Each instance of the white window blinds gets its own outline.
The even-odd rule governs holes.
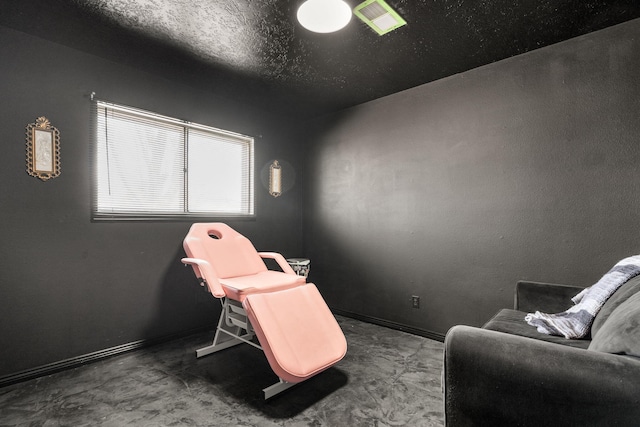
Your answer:
[[[95,162],[94,219],[127,218],[137,219],[165,217],[220,216],[250,216],[254,214],[253,161],[253,138],[136,109],[97,101],[95,105]]]

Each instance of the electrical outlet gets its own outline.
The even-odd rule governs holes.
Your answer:
[[[411,297],[412,301],[412,307],[418,309],[420,308],[420,297],[415,295]]]

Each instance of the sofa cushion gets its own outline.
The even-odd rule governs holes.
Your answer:
[[[640,276],[636,276],[620,287],[607,301],[602,307],[593,322],[591,329],[591,336],[594,337],[602,326],[606,323],[611,314],[623,303],[632,296],[640,291]]]
[[[635,293],[618,306],[608,317],[604,323],[594,335],[588,350],[618,354],[622,354],[640,357],[640,293]]]
[[[492,330],[511,334],[564,345],[584,349],[588,348],[590,341],[589,339],[567,339],[561,336],[553,336],[538,332],[536,328],[528,324],[525,320],[526,312],[509,309],[502,309],[482,327],[485,329]]]

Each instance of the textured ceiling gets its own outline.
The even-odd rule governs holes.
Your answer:
[[[613,25],[640,17],[640,1],[586,0],[386,0],[409,24],[384,36],[379,36],[355,17],[345,29],[333,34],[313,34],[301,27],[294,18],[299,1],[270,0],[1,0],[0,5],[0,24],[143,69],[185,81],[207,90],[302,118],[311,117],[364,102]],[[354,8],[359,0],[346,0]]]

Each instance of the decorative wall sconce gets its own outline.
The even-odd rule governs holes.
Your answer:
[[[264,188],[270,196],[277,198],[283,196],[295,186],[296,182],[296,172],[293,166],[287,161],[283,159],[276,160],[270,159],[264,163],[259,174],[260,180]]]
[[[269,169],[269,194],[275,197],[279,197],[282,193],[282,168],[279,163],[278,160],[274,160]]]
[[[44,181],[54,178],[60,175],[60,150],[59,131],[50,124],[49,120],[45,117],[38,117],[34,123],[27,125],[26,130],[26,165],[28,174]]]

